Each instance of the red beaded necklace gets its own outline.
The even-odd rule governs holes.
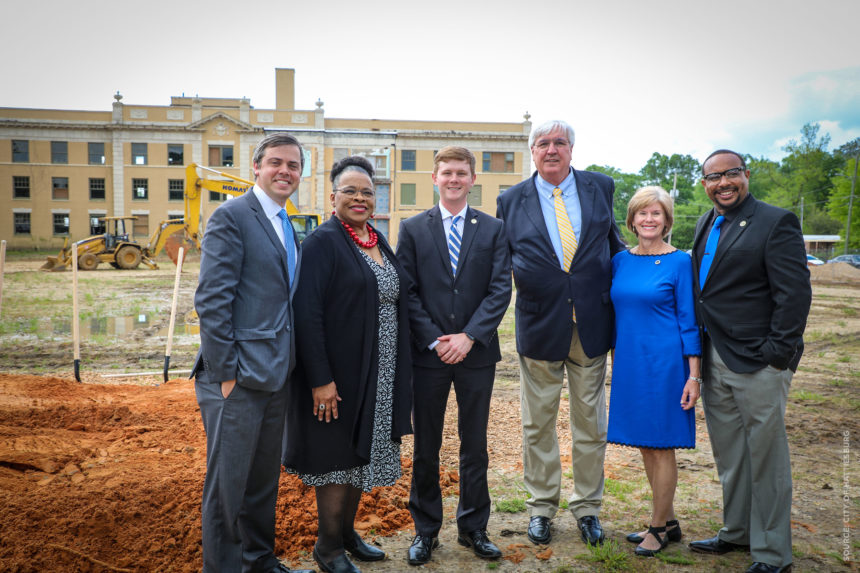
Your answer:
[[[352,227],[342,220],[338,218],[339,221],[349,234],[353,241],[359,246],[363,248],[368,249],[375,247],[378,242],[378,237],[376,232],[368,225],[366,226],[369,236],[368,241],[362,241]],[[336,215],[333,211],[331,215]]]

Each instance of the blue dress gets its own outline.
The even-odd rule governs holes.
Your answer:
[[[625,250],[613,256],[611,296],[615,311],[615,351],[613,363],[607,441],[619,445],[652,448],[695,448],[695,409],[683,410],[680,405],[683,389],[689,374],[688,356],[701,356],[701,344],[695,319],[691,257],[683,251],[677,250],[664,255],[635,255]]]

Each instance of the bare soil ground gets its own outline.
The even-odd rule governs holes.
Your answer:
[[[160,270],[119,271],[103,269],[79,275],[80,300],[85,336],[81,346],[82,385],[72,379],[71,273],[39,273],[35,257],[7,260],[0,311],[0,571],[193,571],[201,569],[199,505],[205,466],[205,440],[191,382],[176,373],[160,385],[175,268],[165,259]],[[623,537],[647,521],[650,495],[638,451],[609,445],[606,462],[606,490],[601,518],[612,544],[602,555],[590,552],[580,540],[572,514],[562,509],[553,521],[553,541],[548,547],[536,547],[526,540],[527,514],[520,508],[523,498],[517,361],[511,312],[502,325],[503,360],[498,366],[490,429],[490,487],[495,506],[488,533],[505,553],[500,563],[483,563],[456,542],[457,465],[456,408],[451,396],[443,453],[446,519],[432,562],[421,569],[432,571],[671,571],[744,571],[750,556],[739,552],[716,558],[690,553],[686,541],[712,536],[721,524],[721,494],[701,409],[697,413],[697,449],[678,451],[680,471],[676,510],[685,533],[684,543],[670,545],[662,559],[637,559]],[[794,486],[793,537],[795,571],[859,571],[845,556],[860,556],[860,534],[855,530],[860,507],[860,392],[860,270],[849,268],[831,268],[813,273],[814,302],[806,335],[807,350],[792,386],[786,418],[792,452]],[[388,553],[386,561],[360,565],[364,571],[410,571],[404,559],[413,531],[407,508],[411,439],[403,443],[404,475],[398,484],[364,496],[358,528]],[[277,528],[277,553],[291,566],[314,567],[308,555],[317,530],[313,492],[284,473],[281,480]],[[187,327],[174,336],[170,367],[188,370],[200,339]],[[199,262],[192,256],[183,270],[178,315],[190,312]],[[565,466],[565,494],[572,492],[566,403],[557,421]],[[147,317],[128,328],[126,318]]]

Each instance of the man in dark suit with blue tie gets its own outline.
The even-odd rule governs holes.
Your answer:
[[[795,213],[756,200],[748,190],[750,172],[742,155],[723,148],[711,154],[703,164],[702,186],[715,206],[698,220],[692,251],[697,318],[703,334],[703,401],[709,434],[723,492],[723,526],[715,537],[690,543],[692,551],[719,555],[733,550],[750,550],[753,562],[747,573],[785,572],[792,569],[791,522],[792,479],[784,416],[791,379],[803,353],[803,334],[811,302],[811,288],[801,227]]]
[[[201,265],[194,305],[200,317],[201,345],[192,373],[207,439],[207,471],[203,491],[202,514],[203,572],[281,572],[289,570],[274,556],[275,514],[286,403],[286,383],[295,363],[291,299],[297,279],[300,256],[298,241],[284,209],[288,197],[297,189],[301,179],[303,156],[300,144],[292,135],[277,133],[262,139],[252,157],[256,184],[243,195],[220,206],[211,214],[202,245]]]
[[[603,542],[604,535],[598,516],[602,499],[607,423],[604,384],[606,356],[613,338],[613,313],[610,299],[611,257],[624,248],[613,214],[614,181],[601,173],[574,170],[570,165],[575,133],[566,122],[555,120],[534,128],[529,143],[537,171],[532,177],[505,191],[497,200],[497,216],[504,221],[516,286],[516,340],[520,364],[524,481],[530,497],[527,501],[530,517],[527,535],[534,544],[545,544],[551,540],[550,522],[559,508],[562,474],[556,424],[565,370],[568,375],[574,492],[568,502],[584,542],[595,545]]]
[[[496,364],[501,358],[497,329],[511,300],[510,262],[502,221],[467,206],[467,197],[476,180],[475,157],[467,148],[448,146],[437,152],[432,176],[439,193],[439,205],[404,221],[399,232],[397,254],[412,283],[409,293],[409,308],[413,347],[414,448],[409,508],[416,526],[416,535],[408,552],[408,562],[414,566],[429,562],[442,523],[443,513],[439,476],[439,458],[448,396],[453,382],[458,406],[458,432],[460,439],[460,499],[457,512],[458,542],[472,549],[478,557],[497,560],[502,552],[489,540],[486,529],[491,507],[486,474],[488,467],[487,428]]]

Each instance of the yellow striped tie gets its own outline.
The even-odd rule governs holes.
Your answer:
[[[571,264],[577,249],[577,240],[569,219],[568,214],[562,196],[562,191],[557,187],[553,189],[554,204],[558,228],[562,246],[563,254],[563,267],[566,272],[569,272]],[[576,321],[576,314],[574,308],[573,313],[573,320]]]

